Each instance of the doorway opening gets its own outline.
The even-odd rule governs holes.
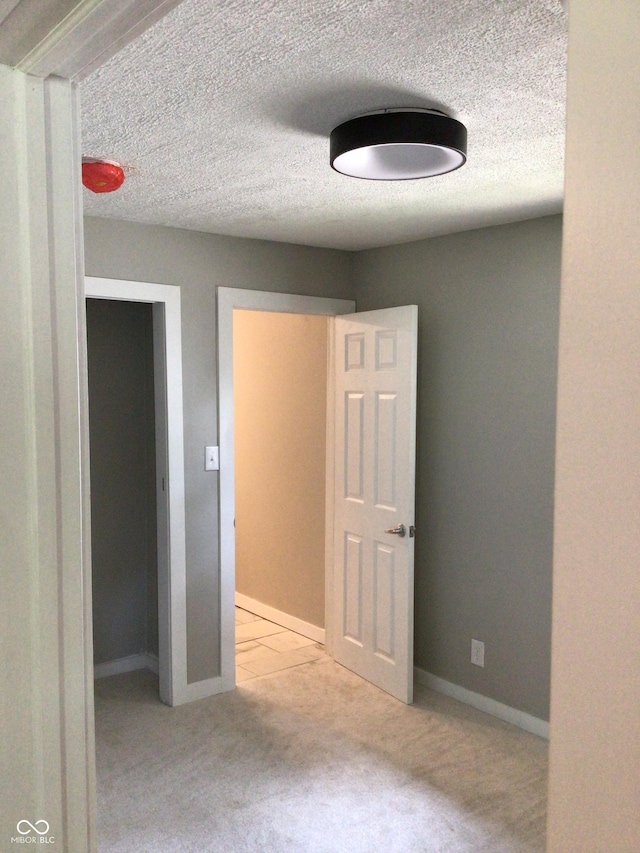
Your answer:
[[[324,500],[326,477],[322,481],[321,495],[315,495],[313,511],[324,515],[314,523],[314,580],[310,596],[296,596],[292,586],[291,566],[283,566],[281,561],[288,557],[292,564],[300,565],[300,550],[304,548],[305,530],[287,530],[287,517],[278,516],[278,507],[267,507],[261,531],[250,530],[257,513],[257,506],[251,509],[252,501],[260,500],[260,492],[250,487],[242,489],[240,512],[236,531],[236,476],[252,479],[254,474],[267,479],[277,471],[246,457],[237,468],[234,387],[234,366],[236,358],[242,360],[248,355],[234,348],[234,314],[238,317],[246,335],[251,337],[251,349],[260,356],[256,343],[258,334],[267,341],[269,322],[261,324],[259,314],[267,313],[276,322],[279,315],[298,315],[300,322],[288,328],[299,341],[304,336],[305,318],[309,317],[309,333],[313,324],[313,315],[333,316],[355,311],[355,304],[351,301],[225,288],[218,288],[218,335],[220,418],[220,451],[221,647],[222,669],[233,687],[235,680],[235,601],[249,610],[298,634],[325,643],[330,652],[330,624],[317,608],[318,584],[322,584],[321,597],[325,599],[325,590],[331,586],[331,562],[327,562],[327,539],[325,531],[332,522]],[[273,411],[277,404],[283,417],[290,406],[282,407],[282,395],[286,395],[286,365],[282,363],[279,380],[264,387],[269,365],[263,364],[259,380],[261,394],[272,395],[270,429],[277,432],[279,415]],[[250,567],[262,547],[274,570],[278,589],[264,593],[266,577],[261,580]],[[244,529],[244,566],[238,574],[238,596],[236,599],[236,532],[241,536]],[[327,472],[332,470],[332,462],[325,457],[326,439],[323,434],[321,449]],[[261,592],[255,593],[268,602],[259,601],[247,594],[256,583]],[[321,326],[314,329],[312,336],[317,347],[323,334]],[[269,555],[269,540],[277,542],[277,553]],[[281,446],[278,457],[288,465],[285,449]],[[246,420],[251,420],[251,411],[237,413]],[[287,489],[287,479],[280,478],[279,489]],[[312,474],[305,487],[319,479]],[[251,389],[244,387],[245,398],[251,397]],[[295,529],[302,523],[296,511]],[[244,431],[246,437],[245,450],[252,437]],[[295,407],[294,395],[289,395],[291,406]],[[317,622],[325,623],[325,629],[318,627]],[[326,384],[322,400],[326,404]],[[284,317],[281,334],[287,325]],[[308,440],[318,440],[316,434]]]
[[[177,705],[189,700],[186,663],[185,554],[184,463],[182,393],[182,355],[179,287],[137,282],[85,277],[85,296],[89,299],[141,303],[139,314],[147,313],[154,346],[147,348],[147,359],[152,352],[153,370],[153,413],[155,444],[155,489],[157,560],[157,660],[160,699],[168,705]],[[114,634],[118,632],[118,620],[126,622],[131,613],[114,607],[107,602],[107,619],[116,620]],[[155,614],[151,613],[150,601],[145,601],[147,633],[155,634]],[[127,666],[127,657],[116,659],[114,672],[126,670],[117,667]],[[144,666],[153,661],[153,647],[150,658],[137,661]],[[100,592],[109,596],[108,583],[104,583]],[[154,466],[147,462],[145,478]],[[146,565],[145,581],[149,586],[149,569]],[[99,448],[91,447],[92,456],[99,452]],[[111,491],[117,491],[117,482],[112,484]],[[155,606],[155,593],[152,597]]]
[[[234,382],[236,506],[235,511],[236,578],[236,677],[239,681],[325,658],[325,535],[327,364],[329,349],[329,320],[328,316],[235,309],[234,314]]]
[[[146,667],[158,674],[158,538],[156,484],[156,454],[152,307],[148,304],[130,301],[86,298],[91,486],[92,588],[94,676],[100,677]]]

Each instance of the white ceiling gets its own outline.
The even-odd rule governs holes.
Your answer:
[[[127,180],[117,193],[96,195],[84,189],[86,214],[230,235],[357,250],[559,212],[562,206],[565,107],[566,15],[559,0],[209,0],[186,0],[82,83],[83,155],[117,160],[126,166]],[[340,176],[329,167],[329,133],[335,125],[364,111],[404,107],[437,107],[462,121],[468,128],[468,162],[450,175],[416,181],[372,182]]]

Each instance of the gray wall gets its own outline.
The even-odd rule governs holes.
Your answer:
[[[233,238],[99,219],[86,219],[86,266],[90,275],[182,285],[186,480],[188,668],[189,682],[215,676],[218,664],[217,477],[202,470],[203,446],[217,442],[215,308],[217,285],[357,299],[359,310],[414,302],[420,306],[416,577],[416,665],[442,678],[544,719],[549,717],[550,617],[556,375],[562,218],[551,217],[355,254]],[[486,643],[485,669],[470,665],[470,639],[474,637]]]
[[[85,222],[86,274],[95,276],[180,285],[182,299],[183,363],[185,430],[186,544],[187,572],[187,648],[188,682],[193,682],[216,676],[219,672],[218,599],[217,475],[203,471],[203,450],[205,445],[217,443],[216,370],[216,286],[223,286],[341,298],[353,298],[352,275],[352,256],[345,252],[217,236],[163,227],[138,225],[114,220],[87,218]]]
[[[555,413],[561,237],[561,217],[551,217],[360,253],[355,258],[358,311],[413,302],[419,306],[419,367],[415,640],[415,664],[435,675],[547,720],[549,695]],[[485,669],[470,665],[470,643],[472,636],[486,643]]]
[[[87,324],[91,458],[92,595],[94,638],[94,663],[102,663],[142,652],[158,653],[157,542],[155,484],[155,436],[153,362],[153,331],[151,306],[137,303],[87,299]]]

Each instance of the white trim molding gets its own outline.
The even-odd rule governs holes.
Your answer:
[[[110,676],[139,670],[146,669],[156,674],[159,674],[159,663],[158,658],[155,654],[143,653],[135,654],[111,661],[109,661],[94,665],[94,679],[99,679]]]
[[[175,7],[182,0],[79,0],[71,5],[65,0],[49,0],[46,4],[32,0],[11,0],[0,4],[0,62],[13,66],[26,73],[42,78],[53,75],[78,82],[85,78]]]
[[[519,710],[440,678],[415,666],[414,671],[415,683],[450,697],[490,715],[512,724],[526,731],[549,740],[549,723]]]
[[[3,480],[2,533],[0,540],[0,632],[2,636],[3,680],[0,708],[3,732],[3,775],[9,781],[0,800],[0,831],[3,849],[15,831],[17,816],[43,813],[59,850],[95,851],[95,780],[90,573],[90,510],[88,502],[88,448],[85,335],[82,296],[83,255],[78,92],[70,82],[55,78],[42,81],[0,65],[0,106],[3,161],[6,170],[0,216],[0,253],[4,286],[0,322],[0,375],[2,379],[2,437],[0,459]]]
[[[325,629],[307,622],[240,593],[236,591],[235,600],[236,606],[299,634],[316,642],[325,644]]]

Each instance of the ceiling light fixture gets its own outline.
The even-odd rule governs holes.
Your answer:
[[[433,110],[399,109],[366,114],[342,123],[330,133],[330,163],[333,169],[348,176],[372,180],[407,180],[441,175],[461,167],[466,161],[467,131],[462,123],[439,111]]]

